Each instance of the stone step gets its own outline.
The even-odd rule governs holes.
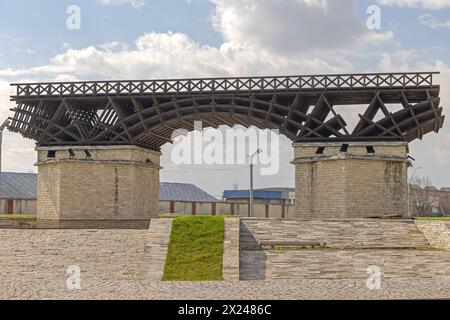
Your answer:
[[[241,240],[240,244],[242,249],[251,248],[259,245],[260,242],[268,241],[289,242],[308,242],[325,243],[326,247],[335,248],[359,248],[382,247],[393,248],[397,247],[402,248],[427,248],[431,246],[412,220],[410,221],[355,220],[325,221],[300,221],[257,219],[243,219],[241,222]]]
[[[140,269],[139,279],[143,282],[161,281],[163,276],[164,268],[169,245],[173,219],[167,218],[168,219],[157,218],[151,220],[150,225],[146,239],[143,256]]]
[[[385,278],[425,277],[450,276],[450,252],[434,249],[413,221],[405,220],[388,220],[358,219],[315,221],[255,219],[242,219],[240,234],[240,280],[304,279],[368,278],[367,268],[372,265],[378,266]],[[297,243],[320,243],[323,247],[313,247],[295,248],[288,246],[264,246],[268,243],[282,244]]]
[[[311,248],[309,249],[320,248],[325,248],[325,243],[315,242],[293,241],[288,241],[264,240],[259,242],[260,249],[261,248],[265,250],[276,249],[298,249],[296,250],[302,249]]]
[[[5,218],[0,218],[0,228],[11,227],[11,221],[10,223],[9,219]]]
[[[383,278],[431,278],[441,276],[450,277],[450,252],[442,251],[407,250],[403,251],[395,250],[379,250],[375,251],[361,250],[301,250],[297,251],[276,252],[272,251],[240,251],[241,264],[240,269],[241,280],[301,279],[324,279],[353,278],[368,279],[368,266],[378,266],[381,272]]]

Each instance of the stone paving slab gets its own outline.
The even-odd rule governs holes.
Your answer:
[[[67,276],[67,269],[71,266],[78,266],[84,279],[90,279],[111,281],[118,280],[133,280],[137,275],[140,267],[149,230],[88,230],[58,229],[40,230],[0,229],[0,279],[7,280],[17,280],[26,279],[31,282],[40,280],[51,281],[58,279],[66,280]]]
[[[3,278],[0,282],[0,299],[130,299],[173,300],[177,299],[198,300],[296,300],[323,299],[327,300],[344,299],[450,299],[450,278],[444,277],[433,279],[388,279],[382,282],[380,290],[368,290],[365,280],[357,279],[316,279],[294,280],[259,281],[203,282],[194,283],[190,282],[155,282],[143,284],[135,281],[88,281],[82,282],[81,290],[70,291],[62,284],[57,282],[29,281],[25,278],[8,281]]]

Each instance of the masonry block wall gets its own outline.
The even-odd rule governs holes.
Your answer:
[[[147,219],[158,216],[159,198],[159,187],[160,153],[135,146],[113,146],[109,147],[67,147],[37,148],[38,156],[38,193],[37,210],[38,220],[132,220]],[[87,157],[85,150],[89,151],[90,157]],[[70,156],[69,148],[75,156]]]
[[[407,215],[407,170],[409,166],[409,160],[407,159],[408,147],[407,143],[397,142],[354,142],[352,143],[294,143],[295,157],[294,163],[296,172],[296,218],[303,219],[365,218],[387,215]],[[344,144],[348,148],[342,148]]]

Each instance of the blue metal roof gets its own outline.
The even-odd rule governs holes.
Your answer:
[[[1,186],[0,193],[0,198],[7,199],[37,199],[37,174],[31,173],[20,173],[2,172],[0,176],[0,182]]]
[[[267,191],[255,190],[253,193],[254,199],[272,199],[281,200],[283,199],[283,195],[281,191]],[[224,193],[224,198],[227,199],[249,199],[250,197],[250,191],[248,190],[225,190]]]
[[[174,201],[197,202],[219,202],[216,198],[212,196],[196,186],[192,184],[176,183],[160,183],[160,201]]]

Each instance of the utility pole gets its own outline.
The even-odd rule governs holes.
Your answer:
[[[252,162],[250,164],[250,187],[249,204],[250,205],[249,212],[249,217],[253,217],[253,205],[254,201],[253,196],[253,170],[254,166]]]
[[[250,192],[249,207],[250,205],[249,212],[249,217],[253,217],[254,215],[254,188],[253,184],[254,180],[253,173],[254,166],[253,159],[256,155],[260,154],[262,151],[261,149],[258,149],[254,154],[249,157],[250,159]]]
[[[3,122],[3,123],[0,127],[0,200],[2,196],[1,191],[1,182],[2,164],[2,147],[3,133],[4,129],[8,126],[10,122],[9,119],[8,119]]]

